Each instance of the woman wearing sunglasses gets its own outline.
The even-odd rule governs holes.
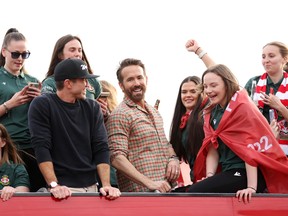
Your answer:
[[[25,61],[30,55],[30,53],[26,46],[26,40],[23,34],[19,33],[16,29],[9,29],[6,34],[1,48],[0,65],[0,121],[7,129],[13,141],[17,145],[18,152],[25,164],[31,180],[31,191],[36,191],[41,187],[45,186],[45,182],[40,172],[36,161],[34,157],[34,152],[31,145],[28,124],[28,117],[27,113],[31,100],[41,94],[40,91],[36,84],[40,82],[35,78],[27,74],[23,68]],[[33,87],[30,83],[36,83]]]

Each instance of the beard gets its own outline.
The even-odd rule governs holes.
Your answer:
[[[136,86],[138,87],[134,87],[129,89],[124,88],[124,92],[132,101],[136,103],[141,101],[144,100],[146,89],[146,87],[142,86]],[[135,91],[135,90],[139,90],[139,89],[142,91],[136,92]]]

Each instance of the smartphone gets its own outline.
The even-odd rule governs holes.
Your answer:
[[[270,124],[274,118],[275,120],[275,116],[274,109],[269,109],[269,116]]]
[[[158,98],[155,103],[154,108],[158,110],[160,102],[160,100]]]
[[[30,82],[28,83],[29,87],[32,87],[39,88],[39,83],[37,82]]]
[[[109,96],[110,94],[110,92],[101,92],[100,96],[101,98],[105,98]]]

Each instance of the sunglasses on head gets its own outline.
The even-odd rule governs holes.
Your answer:
[[[22,59],[26,59],[29,58],[30,54],[30,52],[29,51],[21,52],[23,53],[17,52],[12,52],[6,49],[7,51],[11,53],[11,57],[14,59],[18,59],[20,56],[21,54]]]

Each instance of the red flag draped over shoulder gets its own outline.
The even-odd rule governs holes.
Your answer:
[[[256,166],[260,168],[266,181],[268,191],[271,193],[288,193],[288,160],[273,134],[267,121],[257,108],[249,98],[245,89],[243,89],[235,93],[227,107],[219,124],[218,128],[214,131],[209,123],[210,117],[210,113],[204,114],[205,119],[204,123],[205,139],[195,161],[194,172],[196,180],[198,180],[205,176],[206,163],[206,158],[208,149],[211,144],[216,148],[218,147],[217,137],[218,137],[236,154],[244,161],[252,166]]]

